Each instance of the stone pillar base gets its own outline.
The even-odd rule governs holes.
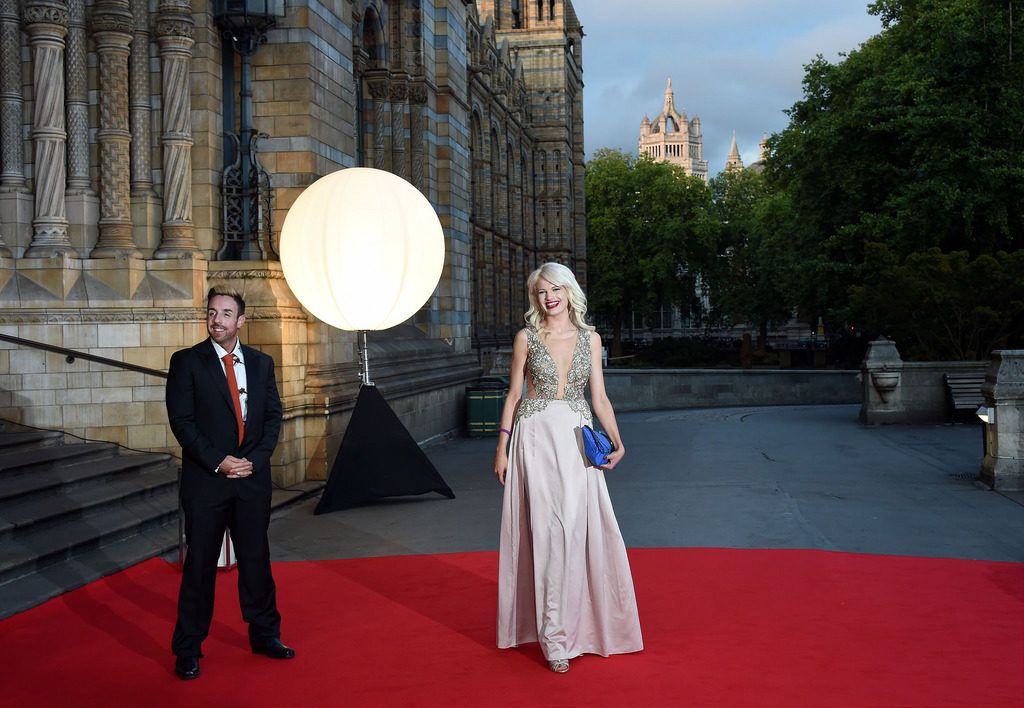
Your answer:
[[[1024,491],[1024,460],[1018,459],[1008,459],[985,456],[980,473],[980,481],[997,491]]]
[[[153,192],[141,194],[133,194],[131,198],[131,207],[133,230],[133,241],[144,254],[151,254],[158,248],[161,238],[162,202]]]
[[[0,192],[0,223],[4,223],[4,230],[3,235],[5,243],[15,257],[20,256],[29,245],[32,239],[33,198],[31,193],[18,191]]]
[[[69,238],[73,246],[79,254],[88,254],[95,246],[99,237],[98,221],[99,217],[99,198],[95,194],[84,192],[72,194],[66,196],[67,213],[69,224],[68,230]]]
[[[997,350],[992,353],[991,362],[982,388],[990,418],[986,432],[985,454],[980,474],[981,480],[998,491],[1024,491],[1024,350]]]

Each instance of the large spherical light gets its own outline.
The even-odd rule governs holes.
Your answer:
[[[326,175],[305,189],[289,210],[281,232],[280,253],[285,279],[300,302],[316,317],[333,326],[347,330],[382,330],[396,325],[411,317],[431,296],[439,280],[444,260],[444,238],[441,224],[429,201],[410,183],[389,172],[367,168],[348,168]]]

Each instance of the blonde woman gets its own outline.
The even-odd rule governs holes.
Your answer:
[[[502,649],[538,640],[551,670],[562,674],[569,670],[569,660],[585,653],[604,655],[640,651],[643,647],[632,580],[625,549],[605,483],[604,470],[614,469],[626,453],[603,382],[600,336],[585,322],[586,299],[571,270],[557,263],[546,263],[530,275],[527,282],[530,307],[525,316],[527,324],[514,339],[509,391],[503,410],[493,471],[504,488],[500,543],[497,645]],[[593,415],[583,393],[589,381],[593,410],[615,447],[603,469],[589,467],[581,442],[581,425],[592,424]]]

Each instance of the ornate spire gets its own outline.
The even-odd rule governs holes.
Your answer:
[[[668,116],[677,113],[674,104],[674,94],[672,88],[672,81],[670,76],[667,80],[667,87],[665,93],[663,108],[663,115]]]
[[[730,150],[727,158],[726,165],[726,170],[738,170],[743,169],[744,165],[738,149],[735,131],[733,133]]]

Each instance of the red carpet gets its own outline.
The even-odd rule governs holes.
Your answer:
[[[232,574],[221,574],[214,625],[206,645],[200,680],[185,683],[174,678],[169,647],[178,578],[176,567],[155,559],[0,623],[0,704],[63,705],[574,705],[939,705],[1024,706],[1024,564],[860,555],[807,551],[688,549],[645,549],[630,551],[647,649],[640,654],[575,659],[567,676],[549,673],[536,645],[501,652],[494,647],[496,553],[478,553],[275,564],[286,640],[298,649],[295,661],[277,662],[249,653]]]

